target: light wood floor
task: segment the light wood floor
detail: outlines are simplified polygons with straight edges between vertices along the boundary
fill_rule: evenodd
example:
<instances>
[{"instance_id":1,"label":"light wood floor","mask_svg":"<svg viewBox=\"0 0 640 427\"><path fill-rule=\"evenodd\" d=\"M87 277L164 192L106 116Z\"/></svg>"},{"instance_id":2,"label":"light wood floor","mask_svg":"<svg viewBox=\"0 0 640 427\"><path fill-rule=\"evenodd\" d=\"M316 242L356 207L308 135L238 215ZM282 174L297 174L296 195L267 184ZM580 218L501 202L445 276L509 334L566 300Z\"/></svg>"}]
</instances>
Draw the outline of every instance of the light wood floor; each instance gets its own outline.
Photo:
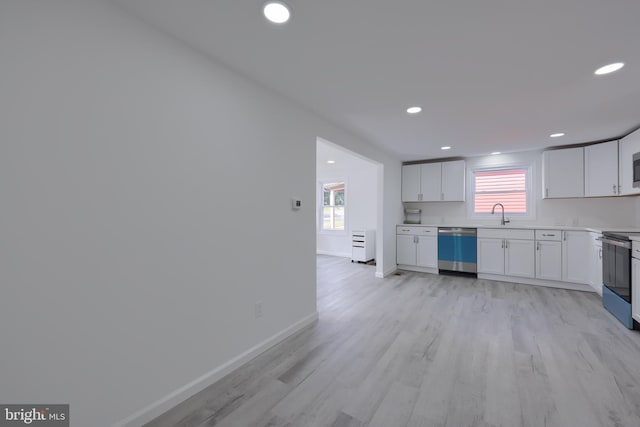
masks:
<instances>
[{"instance_id":1,"label":"light wood floor","mask_svg":"<svg viewBox=\"0 0 640 427\"><path fill-rule=\"evenodd\" d=\"M640 331L628 331L603 309L597 294L491 281L407 272L383 280L374 278L374 267L350 263L348 259L318 255L318 298L319 322L292 337L154 421L147 426L259 426L331 426L335 427L474 426L560 426L565 427L640 426Z\"/></svg>"}]
</instances>

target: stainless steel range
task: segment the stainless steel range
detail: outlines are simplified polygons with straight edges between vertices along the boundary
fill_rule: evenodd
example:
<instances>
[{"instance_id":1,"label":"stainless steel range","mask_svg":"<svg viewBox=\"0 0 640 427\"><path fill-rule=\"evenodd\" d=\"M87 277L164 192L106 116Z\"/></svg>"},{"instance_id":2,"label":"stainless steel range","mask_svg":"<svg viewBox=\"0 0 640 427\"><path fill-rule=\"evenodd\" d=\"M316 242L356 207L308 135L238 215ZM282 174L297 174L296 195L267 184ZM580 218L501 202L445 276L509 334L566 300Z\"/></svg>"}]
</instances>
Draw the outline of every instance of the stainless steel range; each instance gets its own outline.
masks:
<instances>
[{"instance_id":1,"label":"stainless steel range","mask_svg":"<svg viewBox=\"0 0 640 427\"><path fill-rule=\"evenodd\" d=\"M603 246L603 305L610 312L629 329L634 329L634 322L632 318L631 295L632 288L631 273L631 235L640 235L640 233L614 232L604 232L602 240Z\"/></svg>"}]
</instances>

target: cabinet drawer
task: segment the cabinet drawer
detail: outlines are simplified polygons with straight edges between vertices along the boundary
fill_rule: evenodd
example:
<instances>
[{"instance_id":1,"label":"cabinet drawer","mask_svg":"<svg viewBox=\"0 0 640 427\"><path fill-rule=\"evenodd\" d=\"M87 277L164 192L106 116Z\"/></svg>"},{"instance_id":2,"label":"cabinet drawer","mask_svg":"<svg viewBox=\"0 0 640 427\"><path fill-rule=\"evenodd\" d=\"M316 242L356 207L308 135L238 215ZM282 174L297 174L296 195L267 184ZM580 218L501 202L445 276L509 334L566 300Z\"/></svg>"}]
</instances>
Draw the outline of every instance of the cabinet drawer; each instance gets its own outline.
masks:
<instances>
[{"instance_id":1,"label":"cabinet drawer","mask_svg":"<svg viewBox=\"0 0 640 427\"><path fill-rule=\"evenodd\" d=\"M534 240L534 230L524 229L500 229L482 228L477 229L477 237L480 238L512 239L517 240Z\"/></svg>"},{"instance_id":2,"label":"cabinet drawer","mask_svg":"<svg viewBox=\"0 0 640 427\"><path fill-rule=\"evenodd\" d=\"M397 226L397 234L400 235L437 235L437 227L432 227L410 226Z\"/></svg>"},{"instance_id":3,"label":"cabinet drawer","mask_svg":"<svg viewBox=\"0 0 640 427\"><path fill-rule=\"evenodd\" d=\"M418 228L418 229L416 234L421 235L432 235L437 236L438 232L438 231L437 227L415 227Z\"/></svg>"},{"instance_id":4,"label":"cabinet drawer","mask_svg":"<svg viewBox=\"0 0 640 427\"><path fill-rule=\"evenodd\" d=\"M364 247L359 247L353 246L352 249L352 259L355 261L368 261L366 258L366 252Z\"/></svg>"},{"instance_id":5,"label":"cabinet drawer","mask_svg":"<svg viewBox=\"0 0 640 427\"><path fill-rule=\"evenodd\" d=\"M537 240L550 241L559 241L561 240L562 232L561 230L535 230L535 239Z\"/></svg>"}]
</instances>

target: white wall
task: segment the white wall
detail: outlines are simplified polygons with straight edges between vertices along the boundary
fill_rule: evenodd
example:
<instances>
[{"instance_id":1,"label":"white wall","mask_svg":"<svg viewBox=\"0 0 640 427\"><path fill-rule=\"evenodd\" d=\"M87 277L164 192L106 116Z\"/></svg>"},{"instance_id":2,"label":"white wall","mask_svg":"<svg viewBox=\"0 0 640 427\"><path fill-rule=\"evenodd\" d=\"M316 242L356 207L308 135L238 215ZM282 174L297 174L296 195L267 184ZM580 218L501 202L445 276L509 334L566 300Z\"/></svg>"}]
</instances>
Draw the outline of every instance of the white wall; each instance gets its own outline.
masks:
<instances>
[{"instance_id":1,"label":"white wall","mask_svg":"<svg viewBox=\"0 0 640 427\"><path fill-rule=\"evenodd\" d=\"M500 216L487 220L479 220L468 216L468 205L471 201L472 183L472 176L469 172L474 168L492 166L525 165L529 164L533 165L533 192L535 199L535 219L523 220L512 219L512 223L548 225L612 226L638 226L638 216L639 211L638 197L621 197L554 199L542 199L542 181L541 177L542 159L542 151L524 152L489 156L466 158L467 171L466 202L449 202L405 203L406 206L420 207L422 211L422 223L449 224L469 222L478 223L498 223Z\"/></svg>"},{"instance_id":2,"label":"white wall","mask_svg":"<svg viewBox=\"0 0 640 427\"><path fill-rule=\"evenodd\" d=\"M317 147L317 166L316 173L318 181L317 190L317 212L320 213L320 204L321 197L320 182L339 181L346 181L347 205L346 228L344 232L321 231L317 220L318 231L316 247L318 253L351 257L351 230L358 229L376 229L377 223L377 165L352 154L342 149L334 147L329 143L319 140ZM326 163L328 159L335 160L333 164Z\"/></svg>"},{"instance_id":3,"label":"white wall","mask_svg":"<svg viewBox=\"0 0 640 427\"><path fill-rule=\"evenodd\" d=\"M318 134L385 164L384 189L389 207L384 209L384 266L389 270L395 262L394 224L400 220L400 162L369 144L234 74L132 18L106 2L84 0L34 1L0 2L0 55L3 63L0 84L0 194L3 202L0 212L0 340L2 347L0 370L0 402L71 403L72 425L109 426L163 399L201 377L210 380L239 355L315 314L315 142ZM306 206L296 213L290 209L290 197L301 197ZM264 317L256 322L253 313L256 300L264 301Z\"/></svg>"}]
</instances>

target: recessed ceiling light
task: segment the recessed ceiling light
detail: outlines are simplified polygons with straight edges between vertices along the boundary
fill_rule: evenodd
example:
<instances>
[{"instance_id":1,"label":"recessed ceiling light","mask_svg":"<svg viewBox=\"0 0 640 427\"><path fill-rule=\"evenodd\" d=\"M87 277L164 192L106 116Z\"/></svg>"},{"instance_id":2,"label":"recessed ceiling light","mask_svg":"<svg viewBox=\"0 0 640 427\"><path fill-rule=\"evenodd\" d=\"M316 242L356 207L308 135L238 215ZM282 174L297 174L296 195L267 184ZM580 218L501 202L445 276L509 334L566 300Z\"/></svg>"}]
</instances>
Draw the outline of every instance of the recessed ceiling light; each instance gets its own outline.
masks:
<instances>
[{"instance_id":1,"label":"recessed ceiling light","mask_svg":"<svg viewBox=\"0 0 640 427\"><path fill-rule=\"evenodd\" d=\"M442 145L441 150L448 150L452 148L449 146L443 146Z\"/></svg>"},{"instance_id":2,"label":"recessed ceiling light","mask_svg":"<svg viewBox=\"0 0 640 427\"><path fill-rule=\"evenodd\" d=\"M289 8L285 3L278 1L269 1L264 4L263 11L264 15L270 22L278 24L282 24L287 22L290 18L290 12Z\"/></svg>"},{"instance_id":3,"label":"recessed ceiling light","mask_svg":"<svg viewBox=\"0 0 640 427\"><path fill-rule=\"evenodd\" d=\"M498 151L493 152L491 154L493 155L497 155L502 153Z\"/></svg>"},{"instance_id":4,"label":"recessed ceiling light","mask_svg":"<svg viewBox=\"0 0 640 427\"><path fill-rule=\"evenodd\" d=\"M328 160L327 163L330 164L335 164L335 161L333 160Z\"/></svg>"},{"instance_id":5,"label":"recessed ceiling light","mask_svg":"<svg viewBox=\"0 0 640 427\"><path fill-rule=\"evenodd\" d=\"M602 75L611 73L616 71L620 69L624 66L624 63L620 62L616 63L614 63L606 65L597 69L594 73L597 75Z\"/></svg>"},{"instance_id":6,"label":"recessed ceiling light","mask_svg":"<svg viewBox=\"0 0 640 427\"><path fill-rule=\"evenodd\" d=\"M418 106L413 106L415 107L411 107L407 108L406 112L409 114L416 114L421 112L422 110L422 108Z\"/></svg>"},{"instance_id":7,"label":"recessed ceiling light","mask_svg":"<svg viewBox=\"0 0 640 427\"><path fill-rule=\"evenodd\" d=\"M553 138L561 137L565 135L565 133L553 133L555 134L551 134L550 137Z\"/></svg>"}]
</instances>

